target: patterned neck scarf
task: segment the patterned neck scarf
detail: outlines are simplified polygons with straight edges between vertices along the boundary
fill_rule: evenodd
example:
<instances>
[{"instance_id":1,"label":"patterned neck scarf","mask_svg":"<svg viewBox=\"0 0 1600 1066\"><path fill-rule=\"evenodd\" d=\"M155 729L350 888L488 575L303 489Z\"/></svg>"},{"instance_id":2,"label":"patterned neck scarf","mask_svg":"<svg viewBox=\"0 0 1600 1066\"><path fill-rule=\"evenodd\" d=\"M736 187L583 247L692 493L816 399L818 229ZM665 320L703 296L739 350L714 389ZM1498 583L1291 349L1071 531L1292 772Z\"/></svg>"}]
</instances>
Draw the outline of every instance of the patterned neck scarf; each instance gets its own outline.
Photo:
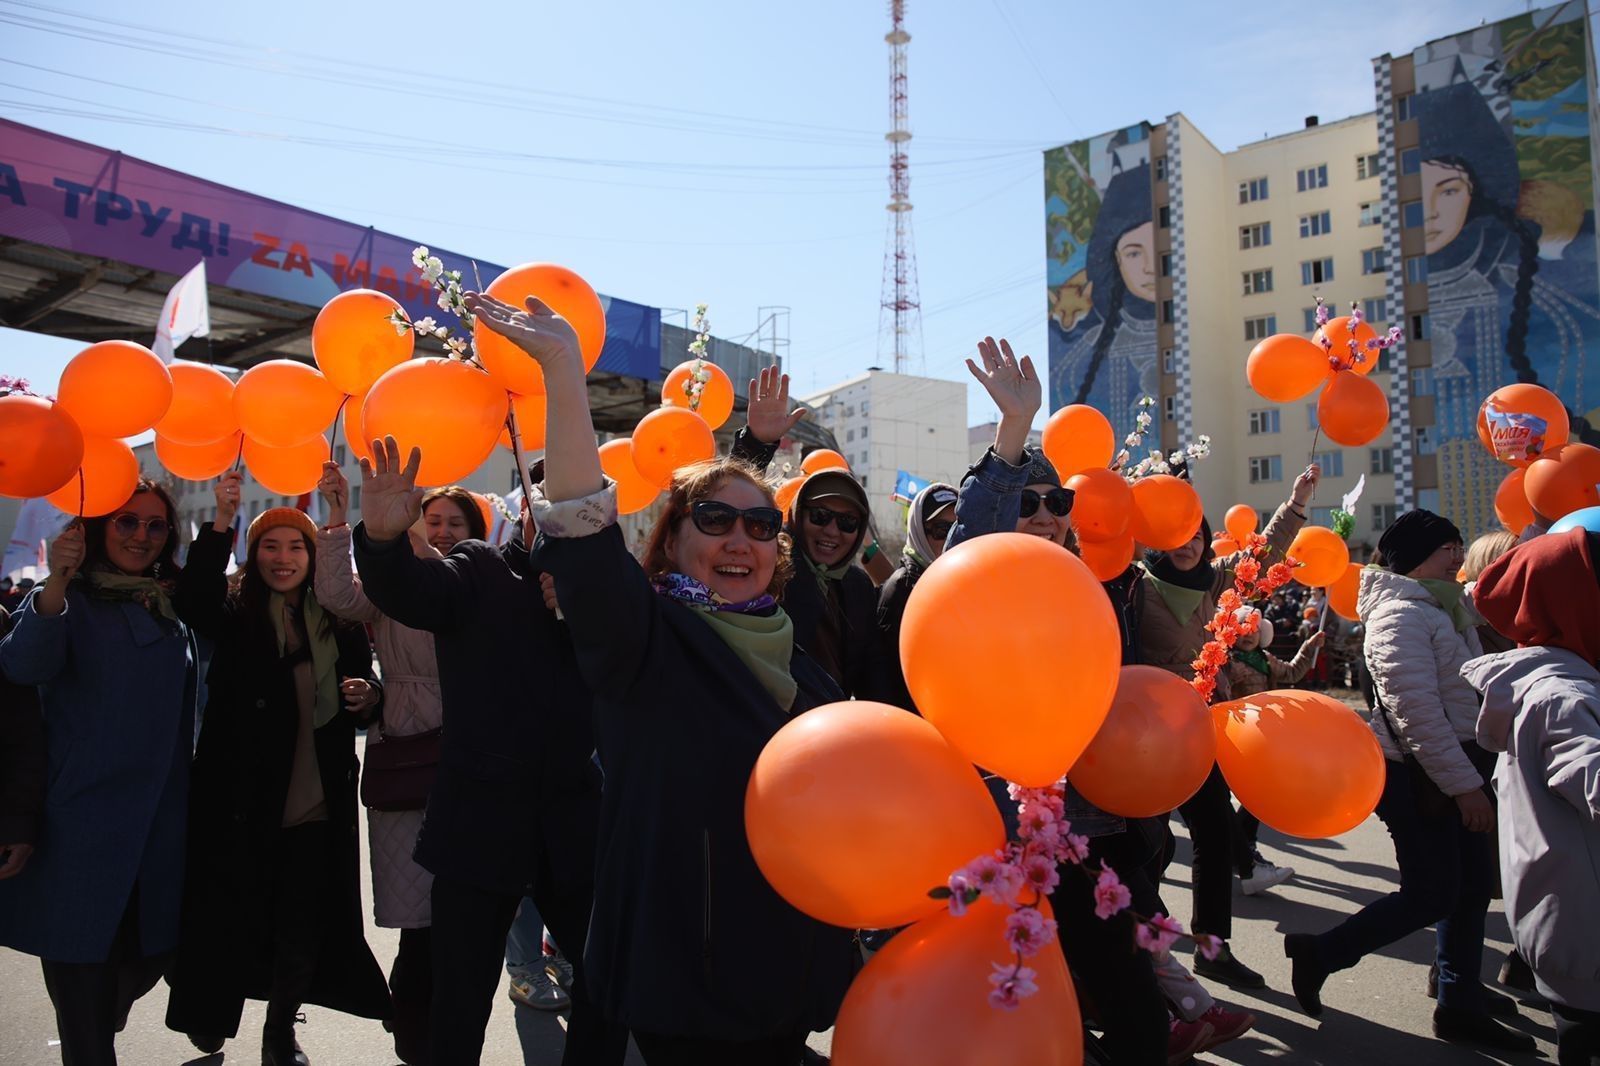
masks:
<instances>
[{"instance_id":1,"label":"patterned neck scarf","mask_svg":"<svg viewBox=\"0 0 1600 1066\"><path fill-rule=\"evenodd\" d=\"M657 592L694 609L705 612L730 612L740 614L762 614L771 611L776 605L776 600L770 594L764 593L752 599L739 603L734 603L726 600L700 581L681 573L668 573L657 576L652 583Z\"/></svg>"}]
</instances>

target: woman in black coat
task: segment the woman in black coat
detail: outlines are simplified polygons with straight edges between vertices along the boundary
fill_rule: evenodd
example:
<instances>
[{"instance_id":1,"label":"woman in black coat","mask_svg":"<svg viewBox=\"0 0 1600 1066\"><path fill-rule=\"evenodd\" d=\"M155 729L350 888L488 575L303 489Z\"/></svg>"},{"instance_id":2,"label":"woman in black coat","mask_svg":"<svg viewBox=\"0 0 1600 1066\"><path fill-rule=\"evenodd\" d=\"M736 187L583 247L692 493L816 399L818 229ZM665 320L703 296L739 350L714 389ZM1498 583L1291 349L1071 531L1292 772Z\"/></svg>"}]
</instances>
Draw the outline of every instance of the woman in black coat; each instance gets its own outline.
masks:
<instances>
[{"instance_id":1,"label":"woman in black coat","mask_svg":"<svg viewBox=\"0 0 1600 1066\"><path fill-rule=\"evenodd\" d=\"M216 521L194 540L174 597L178 615L194 629L216 643L208 678L208 698L192 772L189 847L182 931L166 1021L208 1053L236 1034L245 997L268 1001L262 1059L264 1066L285 1066L306 1061L294 1040L295 1015L305 1001L376 1020L391 1014L387 983L364 938L359 876L356 728L375 716L380 698L366 632L323 611L312 594L315 528L305 513L288 508L270 509L250 523L246 564L232 590L225 575L241 476L233 471L218 480Z\"/></svg>"}]
</instances>

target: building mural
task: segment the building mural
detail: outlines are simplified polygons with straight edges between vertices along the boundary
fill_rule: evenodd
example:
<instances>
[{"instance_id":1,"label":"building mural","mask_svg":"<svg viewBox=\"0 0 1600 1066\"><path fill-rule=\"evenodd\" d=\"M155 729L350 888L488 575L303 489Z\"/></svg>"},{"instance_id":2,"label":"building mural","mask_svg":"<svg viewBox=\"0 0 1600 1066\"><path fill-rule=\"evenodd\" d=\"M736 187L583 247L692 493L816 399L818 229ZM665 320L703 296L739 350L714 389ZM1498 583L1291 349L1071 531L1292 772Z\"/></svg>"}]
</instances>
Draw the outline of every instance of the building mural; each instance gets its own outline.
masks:
<instances>
[{"instance_id":1,"label":"building mural","mask_svg":"<svg viewBox=\"0 0 1600 1066\"><path fill-rule=\"evenodd\" d=\"M1431 342L1436 425L1418 449L1437 448L1441 508L1471 533L1493 527L1492 494L1506 471L1476 441L1475 418L1481 399L1499 385L1518 380L1540 384L1559 394L1571 413L1575 436L1600 444L1600 363L1600 303L1600 277L1597 273L1587 45L1583 3L1571 2L1517 16L1424 46L1413 53L1417 93L1398 101L1400 119L1417 119L1419 148L1401 152L1401 175L1420 174L1421 200L1400 203L1401 227L1424 230L1424 256L1397 266L1414 282L1425 268L1428 297L1427 318L1407 324L1416 339L1421 328Z\"/></svg>"},{"instance_id":2,"label":"building mural","mask_svg":"<svg viewBox=\"0 0 1600 1066\"><path fill-rule=\"evenodd\" d=\"M1089 403L1109 416L1120 438L1132 431L1141 395L1159 395L1157 268L1150 152L1151 125L1142 123L1045 152L1050 408L1073 403Z\"/></svg>"}]
</instances>

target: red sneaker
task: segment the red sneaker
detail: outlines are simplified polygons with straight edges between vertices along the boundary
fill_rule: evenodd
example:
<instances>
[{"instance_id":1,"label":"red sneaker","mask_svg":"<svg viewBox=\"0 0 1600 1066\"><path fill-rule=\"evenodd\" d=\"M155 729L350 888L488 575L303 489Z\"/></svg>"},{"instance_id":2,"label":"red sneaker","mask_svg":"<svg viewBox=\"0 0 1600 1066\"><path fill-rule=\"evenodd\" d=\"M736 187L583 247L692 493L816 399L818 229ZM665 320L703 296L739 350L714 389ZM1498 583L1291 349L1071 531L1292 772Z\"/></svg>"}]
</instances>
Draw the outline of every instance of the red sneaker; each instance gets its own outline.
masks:
<instances>
[{"instance_id":1,"label":"red sneaker","mask_svg":"<svg viewBox=\"0 0 1600 1066\"><path fill-rule=\"evenodd\" d=\"M1173 1016L1171 1020L1167 1059L1169 1066L1178 1066L1189 1061L1196 1053L1210 1046L1214 1032L1211 1025L1205 1020L1189 1022Z\"/></svg>"},{"instance_id":2,"label":"red sneaker","mask_svg":"<svg viewBox=\"0 0 1600 1066\"><path fill-rule=\"evenodd\" d=\"M1255 1023L1257 1017L1252 1013L1244 1010L1230 1011L1219 1004L1215 1004L1196 1020L1207 1025L1213 1030L1208 1040L1196 1052L1203 1051L1235 1039L1251 1029Z\"/></svg>"}]
</instances>

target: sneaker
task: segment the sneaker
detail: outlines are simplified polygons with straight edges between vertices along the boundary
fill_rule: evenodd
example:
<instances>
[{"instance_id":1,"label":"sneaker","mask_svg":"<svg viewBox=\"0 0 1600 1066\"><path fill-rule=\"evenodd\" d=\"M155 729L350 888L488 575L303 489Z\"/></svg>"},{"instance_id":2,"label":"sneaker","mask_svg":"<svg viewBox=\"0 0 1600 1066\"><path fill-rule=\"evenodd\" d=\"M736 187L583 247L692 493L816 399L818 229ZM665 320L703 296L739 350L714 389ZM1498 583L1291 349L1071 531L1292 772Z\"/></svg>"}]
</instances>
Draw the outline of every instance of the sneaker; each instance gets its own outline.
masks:
<instances>
[{"instance_id":1,"label":"sneaker","mask_svg":"<svg viewBox=\"0 0 1600 1066\"><path fill-rule=\"evenodd\" d=\"M1433 1014L1433 1030L1437 1037L1448 1042L1473 1044L1498 1050L1513 1052L1530 1052L1536 1049L1535 1037L1501 1025L1483 1013L1457 1008L1437 1007Z\"/></svg>"},{"instance_id":2,"label":"sneaker","mask_svg":"<svg viewBox=\"0 0 1600 1066\"><path fill-rule=\"evenodd\" d=\"M544 954L542 959L545 973L562 989L570 991L573 986L575 978L572 963L558 950L553 952Z\"/></svg>"},{"instance_id":3,"label":"sneaker","mask_svg":"<svg viewBox=\"0 0 1600 1066\"><path fill-rule=\"evenodd\" d=\"M1286 881L1295 875L1293 868L1278 866L1263 860L1257 862L1249 876L1241 879L1241 886L1245 895L1253 896L1266 891Z\"/></svg>"},{"instance_id":4,"label":"sneaker","mask_svg":"<svg viewBox=\"0 0 1600 1066\"><path fill-rule=\"evenodd\" d=\"M1194 1055L1207 1046L1213 1034L1211 1024L1201 1020L1189 1022L1173 1016L1170 1022L1170 1027L1167 1059L1169 1066L1178 1066L1189 1061Z\"/></svg>"},{"instance_id":5,"label":"sneaker","mask_svg":"<svg viewBox=\"0 0 1600 1066\"><path fill-rule=\"evenodd\" d=\"M543 1011L560 1011L568 1008L572 1002L568 993L555 983L544 969L510 975L509 996L514 1003Z\"/></svg>"},{"instance_id":6,"label":"sneaker","mask_svg":"<svg viewBox=\"0 0 1600 1066\"><path fill-rule=\"evenodd\" d=\"M1196 1021L1207 1023L1214 1031L1208 1040L1197 1052L1207 1050L1237 1038L1252 1028L1256 1021L1256 1015L1246 1010L1230 1011L1219 1004L1215 1004L1200 1016Z\"/></svg>"},{"instance_id":7,"label":"sneaker","mask_svg":"<svg viewBox=\"0 0 1600 1066\"><path fill-rule=\"evenodd\" d=\"M1196 975L1209 978L1238 989L1258 989L1266 987L1265 978L1237 960L1225 942L1215 959L1207 959L1197 951L1193 961L1193 971Z\"/></svg>"}]
</instances>

